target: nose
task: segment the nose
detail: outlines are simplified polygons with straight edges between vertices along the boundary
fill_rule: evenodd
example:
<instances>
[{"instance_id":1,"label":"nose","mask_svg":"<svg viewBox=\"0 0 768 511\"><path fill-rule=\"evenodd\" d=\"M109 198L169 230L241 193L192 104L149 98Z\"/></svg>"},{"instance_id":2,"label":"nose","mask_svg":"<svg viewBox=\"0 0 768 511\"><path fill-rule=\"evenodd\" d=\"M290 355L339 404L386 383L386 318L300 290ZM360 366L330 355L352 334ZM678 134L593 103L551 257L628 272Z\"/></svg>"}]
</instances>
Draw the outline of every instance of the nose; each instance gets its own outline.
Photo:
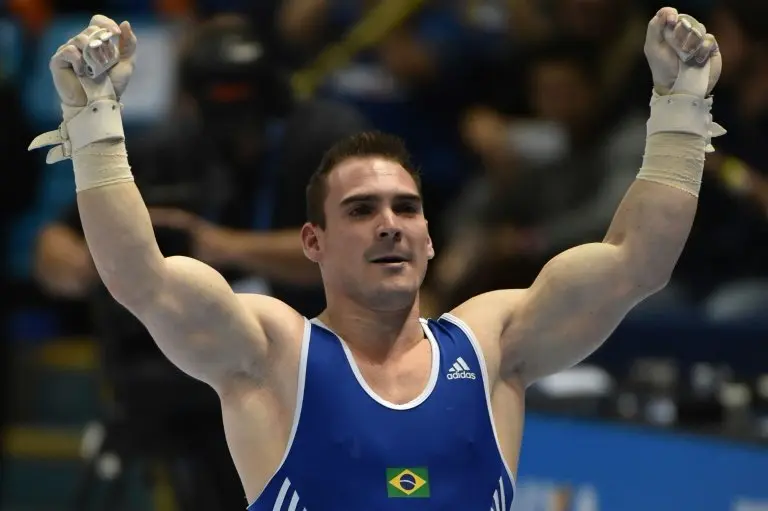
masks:
<instances>
[{"instance_id":1,"label":"nose","mask_svg":"<svg viewBox=\"0 0 768 511\"><path fill-rule=\"evenodd\" d=\"M377 237L382 240L391 239L398 242L402 236L402 229L397 225L396 216L390 209L381 213L381 220L377 230Z\"/></svg>"}]
</instances>

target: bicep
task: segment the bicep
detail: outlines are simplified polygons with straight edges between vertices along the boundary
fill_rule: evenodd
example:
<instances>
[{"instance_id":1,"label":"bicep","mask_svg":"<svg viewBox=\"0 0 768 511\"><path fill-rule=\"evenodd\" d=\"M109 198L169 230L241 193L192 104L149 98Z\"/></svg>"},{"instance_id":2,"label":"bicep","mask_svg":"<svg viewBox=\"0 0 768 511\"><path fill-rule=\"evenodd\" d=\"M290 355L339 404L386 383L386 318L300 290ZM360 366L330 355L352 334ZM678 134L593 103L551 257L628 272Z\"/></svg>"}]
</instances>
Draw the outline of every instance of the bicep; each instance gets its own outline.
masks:
<instances>
[{"instance_id":1,"label":"bicep","mask_svg":"<svg viewBox=\"0 0 768 511\"><path fill-rule=\"evenodd\" d=\"M485 314L484 322L499 325L500 339L500 373L502 377L520 379L526 384L575 365L596 350L615 329L630 309L640 301L646 293L633 285L632 279L628 278L622 251L619 247L602 243L591 243L572 248L549 261L530 288L523 290L505 290L488 293L475 298L474 315Z\"/></svg>"},{"instance_id":2,"label":"bicep","mask_svg":"<svg viewBox=\"0 0 768 511\"><path fill-rule=\"evenodd\" d=\"M134 306L132 311L145 326L165 356L178 367L189 375L214 386L226 376L239 373L253 374L266 351L267 338L260 323L238 298L224 278L215 270L202 262L186 257L170 257L165 260L162 283L156 295L142 305Z\"/></svg>"},{"instance_id":3,"label":"bicep","mask_svg":"<svg viewBox=\"0 0 768 511\"><path fill-rule=\"evenodd\" d=\"M590 243L573 248L552 259L542 270L535 282L523 295L502 336L505 356L503 362L505 369L516 371L526 383L571 367L591 354L606 340L631 309L649 293L639 288L629 274L623 251L620 247L604 243Z\"/></svg>"}]
</instances>

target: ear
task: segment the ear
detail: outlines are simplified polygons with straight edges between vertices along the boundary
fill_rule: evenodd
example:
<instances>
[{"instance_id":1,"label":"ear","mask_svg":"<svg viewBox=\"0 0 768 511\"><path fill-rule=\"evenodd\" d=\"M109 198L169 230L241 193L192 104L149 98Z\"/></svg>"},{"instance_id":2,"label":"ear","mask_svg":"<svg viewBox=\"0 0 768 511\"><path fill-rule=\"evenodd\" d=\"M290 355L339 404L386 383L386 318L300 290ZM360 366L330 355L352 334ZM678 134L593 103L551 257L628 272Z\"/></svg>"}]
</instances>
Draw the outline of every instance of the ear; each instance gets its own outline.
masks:
<instances>
[{"instance_id":1,"label":"ear","mask_svg":"<svg viewBox=\"0 0 768 511\"><path fill-rule=\"evenodd\" d=\"M313 262L318 263L320 258L320 243L317 230L320 228L309 223L305 223L301 229L301 235L303 251L306 257Z\"/></svg>"}]
</instances>

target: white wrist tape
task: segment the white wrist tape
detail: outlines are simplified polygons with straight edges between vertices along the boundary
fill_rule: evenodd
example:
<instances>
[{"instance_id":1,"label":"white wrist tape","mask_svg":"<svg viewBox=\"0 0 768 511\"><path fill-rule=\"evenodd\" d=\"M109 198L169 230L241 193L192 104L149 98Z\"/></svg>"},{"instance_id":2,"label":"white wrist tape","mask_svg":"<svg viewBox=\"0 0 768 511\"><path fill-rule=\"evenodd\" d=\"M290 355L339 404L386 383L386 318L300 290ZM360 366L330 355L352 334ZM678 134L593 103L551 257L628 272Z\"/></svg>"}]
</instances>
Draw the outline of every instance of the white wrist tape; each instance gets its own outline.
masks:
<instances>
[{"instance_id":1,"label":"white wrist tape","mask_svg":"<svg viewBox=\"0 0 768 511\"><path fill-rule=\"evenodd\" d=\"M134 180L128 160L126 149L123 141L115 142L95 142L73 153L72 157L76 189L77 193L90 189Z\"/></svg>"},{"instance_id":2,"label":"white wrist tape","mask_svg":"<svg viewBox=\"0 0 768 511\"><path fill-rule=\"evenodd\" d=\"M711 139L726 133L723 127L712 121L711 110L713 101L711 97L705 98L684 94L660 95L654 91L650 104L651 114L647 124L647 136L649 137L657 133L684 133L701 136L706 142L706 152L711 152L715 150L711 144Z\"/></svg>"},{"instance_id":3,"label":"white wrist tape","mask_svg":"<svg viewBox=\"0 0 768 511\"><path fill-rule=\"evenodd\" d=\"M655 182L679 189L697 197L700 190L705 159L705 139L696 135L681 133L657 133L647 138L645 152L642 166L638 174L637 179Z\"/></svg>"},{"instance_id":4,"label":"white wrist tape","mask_svg":"<svg viewBox=\"0 0 768 511\"><path fill-rule=\"evenodd\" d=\"M77 192L106 185L133 180L124 143L124 135L121 117L121 106L117 101L110 99L99 99L79 108L63 106L65 121L60 124L58 130L45 133L36 137L30 145L30 149L56 144L47 154L46 162L51 164L68 158L72 159Z\"/></svg>"},{"instance_id":5,"label":"white wrist tape","mask_svg":"<svg viewBox=\"0 0 768 511\"><path fill-rule=\"evenodd\" d=\"M124 134L121 116L121 106L117 101L110 99L100 99L90 103L84 107L72 107L63 105L64 119L57 130L44 133L36 137L29 146L29 150L51 145L56 145L47 154L46 160L48 164L71 158L72 153L94 142L110 141L114 142L124 140Z\"/></svg>"},{"instance_id":6,"label":"white wrist tape","mask_svg":"<svg viewBox=\"0 0 768 511\"><path fill-rule=\"evenodd\" d=\"M87 105L83 107L62 105L63 121L57 130L42 134L35 138L29 146L29 150L50 145L56 145L47 153L46 162L50 164L69 158L73 160L76 188L77 192L106 185L133 180L124 143L124 134L121 116L122 105L117 101L115 91L109 78L91 79L81 77L80 81L87 96Z\"/></svg>"},{"instance_id":7,"label":"white wrist tape","mask_svg":"<svg viewBox=\"0 0 768 511\"><path fill-rule=\"evenodd\" d=\"M705 99L695 96L680 94L661 96L654 92L651 102L651 114L647 124L647 137L643 164L637 178L658 183L677 188L698 197L701 185L706 152L712 152L711 138L724 134L725 130L719 125L713 122L711 114L712 98Z\"/></svg>"}]
</instances>

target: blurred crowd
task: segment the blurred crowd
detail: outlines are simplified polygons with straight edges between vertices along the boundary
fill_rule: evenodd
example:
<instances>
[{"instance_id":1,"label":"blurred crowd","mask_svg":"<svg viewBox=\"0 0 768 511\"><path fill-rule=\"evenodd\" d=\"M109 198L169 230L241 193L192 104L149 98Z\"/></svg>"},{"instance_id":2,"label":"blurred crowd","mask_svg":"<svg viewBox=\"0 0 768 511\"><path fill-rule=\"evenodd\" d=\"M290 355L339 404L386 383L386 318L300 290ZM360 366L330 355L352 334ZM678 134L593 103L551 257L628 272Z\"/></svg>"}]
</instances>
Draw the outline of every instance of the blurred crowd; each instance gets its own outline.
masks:
<instances>
[{"instance_id":1,"label":"blurred crowd","mask_svg":"<svg viewBox=\"0 0 768 511\"><path fill-rule=\"evenodd\" d=\"M144 403L135 389L143 383L175 378L138 323L110 299L100 284L80 229L69 163L45 166L42 154L26 152L30 139L60 122L46 62L61 41L81 30L93 12L130 20L139 38L138 68L124 103L128 153L136 179L151 211L160 245L165 254L192 255L220 269L236 289L272 294L311 317L324 307L317 269L303 257L298 231L305 219L304 189L323 152L338 139L365 129L380 129L403 137L421 171L426 212L438 254L428 274L422 299L426 316L445 311L473 294L501 287L526 287L552 255L577 244L601 240L619 203L641 165L652 82L642 53L646 23L663 3L654 0L126 0L8 0L0 19L0 142L6 163L3 173L5 294L12 302L3 309L7 329L0 350L78 333L97 337L103 344L108 377L128 408ZM694 318L713 323L764 322L768 316L768 153L763 146L768 132L768 3L751 0L682 0L673 6L702 19L718 40L725 71L715 91L713 117L728 130L708 156L700 205L692 234L670 285L631 313L635 318Z\"/></svg>"}]
</instances>

